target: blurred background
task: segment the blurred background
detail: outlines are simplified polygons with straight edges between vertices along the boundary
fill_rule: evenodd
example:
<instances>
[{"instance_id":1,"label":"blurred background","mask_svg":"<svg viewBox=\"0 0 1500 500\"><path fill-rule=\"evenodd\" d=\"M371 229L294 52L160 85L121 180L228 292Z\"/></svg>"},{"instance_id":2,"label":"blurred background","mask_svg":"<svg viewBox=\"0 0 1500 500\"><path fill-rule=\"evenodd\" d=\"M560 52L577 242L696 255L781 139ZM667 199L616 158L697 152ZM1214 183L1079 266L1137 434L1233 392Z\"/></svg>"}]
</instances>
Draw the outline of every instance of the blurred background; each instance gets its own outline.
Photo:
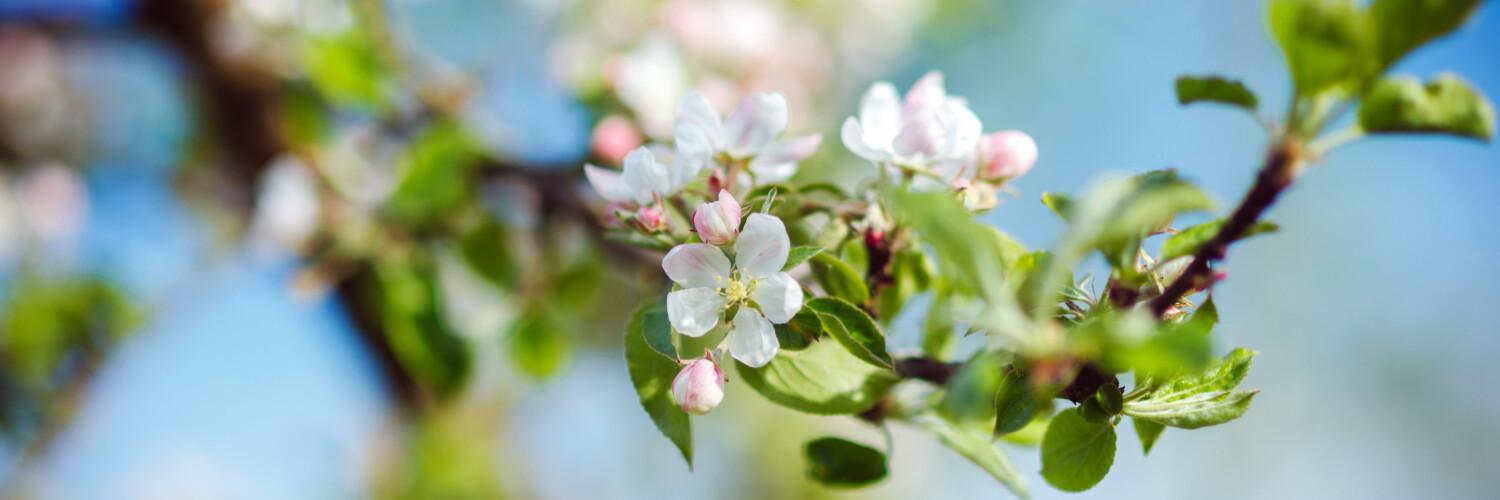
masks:
<instances>
[{"instance_id":1,"label":"blurred background","mask_svg":"<svg viewBox=\"0 0 1500 500\"><path fill-rule=\"evenodd\" d=\"M868 83L885 78L903 89L928 69L945 71L950 93L966 96L988 130L1024 129L1040 144L1040 163L986 219L1034 247L1050 246L1063 227L1036 199L1044 191L1079 192L1098 176L1174 166L1230 206L1250 183L1265 143L1262 127L1238 112L1176 105L1171 81L1183 73L1242 78L1276 118L1291 89L1279 52L1266 32L1262 2L919 0L0 0L0 497L51 499L663 498L1005 497L1005 490L977 468L924 435L897 427L891 477L869 489L832 491L806 481L801 444L823 434L877 441L878 432L850 418L811 417L773 406L731 380L724 406L698 422L696 469L690 471L641 410L625 372L620 339L627 313L659 289L657 258L600 238L603 206L580 181L583 161L612 165L641 142L668 139L678 96L697 88L724 109L749 90L782 91L791 103L791 129L829 137L799 176L849 185L872 171L832 139ZM1270 213L1283 232L1236 246L1216 297L1223 319L1219 349L1245 345L1263 352L1246 383L1263 391L1246 417L1221 427L1165 434L1148 459L1127 434L1110 475L1090 492L1070 496L1044 486L1035 449L1004 445L1039 498L1493 498L1500 461L1500 400L1493 398L1500 333L1487 309L1500 300L1500 146L1446 138L1377 138L1340 149L1310 170ZM1465 28L1401 61L1395 72L1423 76L1454 70L1491 97L1500 94L1500 6L1488 1ZM900 317L889 333L898 348L917 345L917 318Z\"/></svg>"}]
</instances>

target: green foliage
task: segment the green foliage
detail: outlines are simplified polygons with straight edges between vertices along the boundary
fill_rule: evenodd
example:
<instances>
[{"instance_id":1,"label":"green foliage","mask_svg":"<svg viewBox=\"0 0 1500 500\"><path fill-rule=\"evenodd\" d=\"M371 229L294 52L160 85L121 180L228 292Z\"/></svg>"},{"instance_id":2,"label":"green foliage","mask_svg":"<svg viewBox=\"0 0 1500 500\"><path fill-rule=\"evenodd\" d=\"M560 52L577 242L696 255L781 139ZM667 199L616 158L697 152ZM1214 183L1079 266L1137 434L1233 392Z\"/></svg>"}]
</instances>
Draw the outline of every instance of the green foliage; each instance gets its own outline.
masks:
<instances>
[{"instance_id":1,"label":"green foliage","mask_svg":"<svg viewBox=\"0 0 1500 500\"><path fill-rule=\"evenodd\" d=\"M954 305L949 294L946 290L940 289L933 296L924 319L921 345L923 354L930 358L942 360L947 358L956 339L953 312Z\"/></svg>"},{"instance_id":2,"label":"green foliage","mask_svg":"<svg viewBox=\"0 0 1500 500\"><path fill-rule=\"evenodd\" d=\"M938 407L940 412L951 422L966 426L975 426L986 430L993 429L996 416L996 400L1002 381L1002 366L994 355L980 354L973 358L958 371L947 384L946 391Z\"/></svg>"},{"instance_id":3,"label":"green foliage","mask_svg":"<svg viewBox=\"0 0 1500 500\"><path fill-rule=\"evenodd\" d=\"M820 297L808 301L805 307L818 313L825 331L858 358L879 367L891 369L894 363L886 348L886 338L870 316L856 306L836 297Z\"/></svg>"},{"instance_id":4,"label":"green foliage","mask_svg":"<svg viewBox=\"0 0 1500 500\"><path fill-rule=\"evenodd\" d=\"M1248 372L1251 361L1257 352L1238 347L1213 366L1203 372L1179 375L1174 377L1155 377L1141 382L1140 393L1131 395L1125 406L1124 413L1137 419L1146 420L1173 427L1191 429L1220 424L1237 418L1245 412L1257 390L1234 391Z\"/></svg>"},{"instance_id":5,"label":"green foliage","mask_svg":"<svg viewBox=\"0 0 1500 500\"><path fill-rule=\"evenodd\" d=\"M374 49L371 41L362 30L352 30L345 34L335 37L309 39L302 48L300 59L313 86L326 97L337 104L366 109L376 109L382 106L386 99L386 79L389 72Z\"/></svg>"},{"instance_id":6,"label":"green foliage","mask_svg":"<svg viewBox=\"0 0 1500 500\"><path fill-rule=\"evenodd\" d=\"M470 268L493 284L503 289L514 289L518 284L519 278L518 259L510 244L515 235L493 218L485 217L458 239L458 246L460 253Z\"/></svg>"},{"instance_id":7,"label":"green foliage","mask_svg":"<svg viewBox=\"0 0 1500 500\"><path fill-rule=\"evenodd\" d=\"M1199 247L1216 237L1228 219L1219 219L1213 221L1189 227L1166 239L1163 243L1158 259L1161 263L1174 258L1195 254ZM1257 221L1238 239L1242 240L1255 235L1273 233L1279 230L1279 226L1275 222L1265 221Z\"/></svg>"},{"instance_id":8,"label":"green foliage","mask_svg":"<svg viewBox=\"0 0 1500 500\"><path fill-rule=\"evenodd\" d=\"M437 122L420 132L402 156L402 177L388 202L388 210L398 217L412 222L426 221L454 211L473 196L473 184L469 179L478 156L467 133L457 122Z\"/></svg>"},{"instance_id":9,"label":"green foliage","mask_svg":"<svg viewBox=\"0 0 1500 500\"><path fill-rule=\"evenodd\" d=\"M1018 432L1034 421L1037 415L1037 395L1031 387L1029 382L1019 370L1008 369L1003 372L997 388L995 398L995 421L994 434L1003 435Z\"/></svg>"},{"instance_id":10,"label":"green foliage","mask_svg":"<svg viewBox=\"0 0 1500 500\"><path fill-rule=\"evenodd\" d=\"M774 325L781 349L793 351L804 349L822 337L825 328L819 313L809 308L805 305L788 323Z\"/></svg>"},{"instance_id":11,"label":"green foliage","mask_svg":"<svg viewBox=\"0 0 1500 500\"><path fill-rule=\"evenodd\" d=\"M630 379L635 388L642 406L655 425L678 449L691 469L692 463L691 423L688 414L677 407L671 397L671 384L680 369L679 365L648 346L646 341L647 315L653 311L665 311L664 301L659 300L644 305L636 311L627 327L624 348ZM658 324L652 328L661 328Z\"/></svg>"},{"instance_id":12,"label":"green foliage","mask_svg":"<svg viewBox=\"0 0 1500 500\"><path fill-rule=\"evenodd\" d=\"M512 362L524 373L537 378L546 378L557 372L570 356L571 350L567 338L561 331L560 325L544 307L531 308L514 322L509 333L506 337Z\"/></svg>"},{"instance_id":13,"label":"green foliage","mask_svg":"<svg viewBox=\"0 0 1500 500\"><path fill-rule=\"evenodd\" d=\"M953 286L955 292L971 295L984 295L998 301L1000 292L997 286L1006 282L1008 269L1026 252L1025 248L1013 239L996 229L973 220L969 213L953 197L941 192L920 192L892 191L889 195L891 211L900 221L913 227L923 241L931 246L937 256L939 272L946 282ZM986 239L975 235L990 235Z\"/></svg>"},{"instance_id":14,"label":"green foliage","mask_svg":"<svg viewBox=\"0 0 1500 500\"><path fill-rule=\"evenodd\" d=\"M1027 498L1029 494L1026 485L1009 460L992 442L988 431L971 427L955 425L951 422L931 415L925 415L914 419L915 423L937 436L942 443L979 467L1019 497Z\"/></svg>"},{"instance_id":15,"label":"green foliage","mask_svg":"<svg viewBox=\"0 0 1500 500\"><path fill-rule=\"evenodd\" d=\"M142 323L143 314L122 291L101 280L86 278L47 279L23 272L8 284L8 299L0 313L0 369L5 383L16 384L21 391L45 397L60 383L58 379L67 368L68 361L104 351ZM11 398L24 396L0 390L0 395L9 405Z\"/></svg>"},{"instance_id":16,"label":"green foliage","mask_svg":"<svg viewBox=\"0 0 1500 500\"><path fill-rule=\"evenodd\" d=\"M398 361L428 390L444 400L458 393L465 384L472 362L472 356L465 341L454 331L441 314L442 299L431 264L424 257L391 255L376 263L375 275L379 301L369 306L380 312L387 339Z\"/></svg>"},{"instance_id":17,"label":"green foliage","mask_svg":"<svg viewBox=\"0 0 1500 500\"><path fill-rule=\"evenodd\" d=\"M808 260L821 253L824 249L819 246L798 246L790 249L787 260L783 268L784 271L790 270Z\"/></svg>"},{"instance_id":18,"label":"green foliage","mask_svg":"<svg viewBox=\"0 0 1500 500\"><path fill-rule=\"evenodd\" d=\"M1183 76L1176 79L1176 94L1179 103L1185 105L1198 102L1214 102L1239 107L1252 112L1256 110L1258 103L1257 96L1239 81L1215 76L1195 77Z\"/></svg>"},{"instance_id":19,"label":"green foliage","mask_svg":"<svg viewBox=\"0 0 1500 500\"><path fill-rule=\"evenodd\" d=\"M1149 454L1155 443L1165 429L1165 425L1155 422L1147 420L1132 418L1133 427L1141 443L1143 450L1143 454Z\"/></svg>"},{"instance_id":20,"label":"green foliage","mask_svg":"<svg viewBox=\"0 0 1500 500\"><path fill-rule=\"evenodd\" d=\"M769 364L755 369L736 362L741 380L771 401L795 410L819 415L856 414L873 406L898 379L891 370L877 367L853 355L837 342L819 341L800 351L780 352Z\"/></svg>"},{"instance_id":21,"label":"green foliage","mask_svg":"<svg viewBox=\"0 0 1500 500\"><path fill-rule=\"evenodd\" d=\"M1116 448L1116 436L1113 425L1109 422L1092 422L1084 418L1079 409L1068 409L1054 416L1042 441L1042 467L1041 474L1048 483L1063 491L1080 492L1090 489L1104 478L1112 465Z\"/></svg>"},{"instance_id":22,"label":"green foliage","mask_svg":"<svg viewBox=\"0 0 1500 500\"><path fill-rule=\"evenodd\" d=\"M1270 26L1285 55L1298 95L1309 96L1328 89L1342 90L1346 93L1356 92L1366 81L1380 70L1373 53L1375 38L1373 26L1352 0L1272 0L1270 4Z\"/></svg>"},{"instance_id":23,"label":"green foliage","mask_svg":"<svg viewBox=\"0 0 1500 500\"><path fill-rule=\"evenodd\" d=\"M869 291L861 273L845 262L830 254L820 253L810 258L809 263L814 275L818 282L830 295L841 298L853 303L861 304L867 302L870 296Z\"/></svg>"},{"instance_id":24,"label":"green foliage","mask_svg":"<svg viewBox=\"0 0 1500 500\"><path fill-rule=\"evenodd\" d=\"M1478 6L1481 0L1376 0L1368 7L1379 36L1377 52L1381 68L1387 68L1416 48L1459 27Z\"/></svg>"},{"instance_id":25,"label":"green foliage","mask_svg":"<svg viewBox=\"0 0 1500 500\"><path fill-rule=\"evenodd\" d=\"M1415 79L1404 77L1389 77L1379 80L1367 95L1359 111L1359 124L1367 132L1382 132L1443 133L1485 141L1491 137L1495 124L1495 112L1490 102L1478 91L1455 75L1441 74L1424 86Z\"/></svg>"},{"instance_id":26,"label":"green foliage","mask_svg":"<svg viewBox=\"0 0 1500 500\"><path fill-rule=\"evenodd\" d=\"M886 457L880 450L839 438L825 437L809 442L804 450L808 461L808 475L813 480L826 485L844 487L856 487L868 485L883 479L888 473Z\"/></svg>"}]
</instances>

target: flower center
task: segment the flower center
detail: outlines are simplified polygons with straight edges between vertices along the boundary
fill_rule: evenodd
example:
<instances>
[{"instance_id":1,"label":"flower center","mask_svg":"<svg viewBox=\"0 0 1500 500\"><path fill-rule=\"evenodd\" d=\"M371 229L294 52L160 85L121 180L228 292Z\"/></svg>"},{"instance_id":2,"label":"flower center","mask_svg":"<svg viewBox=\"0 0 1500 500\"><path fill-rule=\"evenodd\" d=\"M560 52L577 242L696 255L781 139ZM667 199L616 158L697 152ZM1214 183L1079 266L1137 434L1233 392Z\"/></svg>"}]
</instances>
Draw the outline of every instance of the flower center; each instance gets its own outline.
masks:
<instances>
[{"instance_id":1,"label":"flower center","mask_svg":"<svg viewBox=\"0 0 1500 500\"><path fill-rule=\"evenodd\" d=\"M755 280L745 278L740 275L739 270L734 270L728 279L726 286L719 289L719 293L726 298L725 308L728 309L740 304L749 301L750 295L754 290L757 284Z\"/></svg>"}]
</instances>

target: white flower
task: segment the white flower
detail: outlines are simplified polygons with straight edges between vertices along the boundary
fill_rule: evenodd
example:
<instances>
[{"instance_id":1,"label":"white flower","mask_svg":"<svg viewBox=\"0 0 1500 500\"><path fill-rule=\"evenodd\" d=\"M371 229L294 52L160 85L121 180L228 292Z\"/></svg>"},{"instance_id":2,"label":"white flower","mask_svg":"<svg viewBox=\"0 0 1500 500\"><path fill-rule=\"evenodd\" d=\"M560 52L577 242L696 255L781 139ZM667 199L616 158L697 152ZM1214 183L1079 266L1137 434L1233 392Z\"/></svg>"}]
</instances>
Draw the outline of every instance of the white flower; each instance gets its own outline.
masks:
<instances>
[{"instance_id":1,"label":"white flower","mask_svg":"<svg viewBox=\"0 0 1500 500\"><path fill-rule=\"evenodd\" d=\"M704 415L719 405L723 398L726 379L717 365L710 357L695 360L686 365L673 380L670 393L673 400L683 411L698 415Z\"/></svg>"},{"instance_id":2,"label":"white flower","mask_svg":"<svg viewBox=\"0 0 1500 500\"><path fill-rule=\"evenodd\" d=\"M705 97L695 91L684 95L679 108L674 135L679 154L701 165L714 161L748 161L748 169L762 182L773 182L785 180L795 174L798 162L811 155L822 141L821 133L795 138L776 140L787 127L788 118L786 98L776 93L759 93L746 97L723 122Z\"/></svg>"},{"instance_id":3,"label":"white flower","mask_svg":"<svg viewBox=\"0 0 1500 500\"><path fill-rule=\"evenodd\" d=\"M691 337L702 336L717 326L726 311L737 307L728 337L729 349L734 358L752 367L763 366L775 356L779 348L773 325L787 323L801 308L804 296L800 284L781 270L789 256L790 244L784 224L776 217L757 213L749 216L735 244L736 260L733 267L722 250L706 243L684 244L673 248L663 260L663 270L682 289L668 293L667 304L670 323L678 332Z\"/></svg>"},{"instance_id":4,"label":"white flower","mask_svg":"<svg viewBox=\"0 0 1500 500\"><path fill-rule=\"evenodd\" d=\"M589 182L602 198L614 202L634 202L640 204L650 203L657 196L665 197L676 193L696 176L699 170L688 162L680 161L666 148L658 146L641 146L627 154L623 162L623 173L589 164L585 166L585 174Z\"/></svg>"},{"instance_id":5,"label":"white flower","mask_svg":"<svg viewBox=\"0 0 1500 500\"><path fill-rule=\"evenodd\" d=\"M723 246L734 240L738 235L742 209L739 203L729 192L721 190L717 201L701 205L693 214L692 222L699 236L704 242L717 246Z\"/></svg>"},{"instance_id":6,"label":"white flower","mask_svg":"<svg viewBox=\"0 0 1500 500\"><path fill-rule=\"evenodd\" d=\"M902 102L894 87L888 82L878 82L870 87L862 98L859 116L846 119L841 130L841 137L846 147L856 154L873 162L922 167L951 169L975 153L983 126L962 98L946 95L941 72L930 72L913 85Z\"/></svg>"},{"instance_id":7,"label":"white flower","mask_svg":"<svg viewBox=\"0 0 1500 500\"><path fill-rule=\"evenodd\" d=\"M252 228L253 233L269 242L277 244L287 249L298 250L319 228L320 205L317 180L307 166L294 156L283 155L272 162L262 179L258 194Z\"/></svg>"}]
</instances>

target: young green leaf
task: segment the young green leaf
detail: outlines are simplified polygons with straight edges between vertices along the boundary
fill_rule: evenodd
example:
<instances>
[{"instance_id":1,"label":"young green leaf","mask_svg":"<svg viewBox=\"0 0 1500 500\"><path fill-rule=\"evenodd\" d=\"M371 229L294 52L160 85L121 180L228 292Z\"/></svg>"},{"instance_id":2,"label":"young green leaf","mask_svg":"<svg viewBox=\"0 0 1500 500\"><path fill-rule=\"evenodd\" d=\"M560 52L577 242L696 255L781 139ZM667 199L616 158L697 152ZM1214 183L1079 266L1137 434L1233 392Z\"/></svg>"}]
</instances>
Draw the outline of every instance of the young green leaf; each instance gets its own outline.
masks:
<instances>
[{"instance_id":1,"label":"young green leaf","mask_svg":"<svg viewBox=\"0 0 1500 500\"><path fill-rule=\"evenodd\" d=\"M1000 382L995 398L995 413L996 418L994 431L995 435L1005 435L1019 431L1033 421L1036 414L1037 398L1030 386L1029 381L1017 370L1007 368Z\"/></svg>"},{"instance_id":2,"label":"young green leaf","mask_svg":"<svg viewBox=\"0 0 1500 500\"><path fill-rule=\"evenodd\" d=\"M953 320L953 298L944 285L939 285L939 289L932 297L923 324L923 334L921 344L923 353L928 357L936 359L946 359L951 349L956 337L954 330L956 326Z\"/></svg>"},{"instance_id":3,"label":"young green leaf","mask_svg":"<svg viewBox=\"0 0 1500 500\"><path fill-rule=\"evenodd\" d=\"M1217 235L1228 219L1219 219L1213 221L1189 227L1166 239L1163 243L1160 254L1157 260L1162 262L1195 253L1199 247L1211 240ZM1280 229L1275 222L1265 221L1257 221L1239 238L1242 240L1249 237L1261 234L1272 233Z\"/></svg>"},{"instance_id":4,"label":"young green leaf","mask_svg":"<svg viewBox=\"0 0 1500 500\"><path fill-rule=\"evenodd\" d=\"M1073 200L1068 195L1061 193L1044 192L1041 196L1041 202L1059 217L1066 221L1071 219L1071 211L1073 207Z\"/></svg>"},{"instance_id":5,"label":"young green leaf","mask_svg":"<svg viewBox=\"0 0 1500 500\"><path fill-rule=\"evenodd\" d=\"M1126 402L1124 413L1134 418L1147 420L1178 428L1192 429L1220 424L1233 420L1244 414L1257 390L1239 391L1234 390L1244 378L1256 353L1250 349L1237 348L1203 373L1181 375L1164 382L1147 380L1141 384L1147 391Z\"/></svg>"},{"instance_id":6,"label":"young green leaf","mask_svg":"<svg viewBox=\"0 0 1500 500\"><path fill-rule=\"evenodd\" d=\"M806 307L818 313L821 318L825 331L857 357L882 368L892 368L894 364L886 348L886 338L870 316L859 308L837 297L819 297L807 302Z\"/></svg>"},{"instance_id":7,"label":"young green leaf","mask_svg":"<svg viewBox=\"0 0 1500 500\"><path fill-rule=\"evenodd\" d=\"M534 310L526 312L514 323L508 336L509 352L511 359L522 372L537 378L545 378L556 372L566 361L570 352L569 345L556 320L543 310Z\"/></svg>"},{"instance_id":8,"label":"young green leaf","mask_svg":"<svg viewBox=\"0 0 1500 500\"><path fill-rule=\"evenodd\" d=\"M1155 443L1166 427L1162 424L1147 420L1132 418L1133 427L1141 443L1144 454L1149 454Z\"/></svg>"},{"instance_id":9,"label":"young green leaf","mask_svg":"<svg viewBox=\"0 0 1500 500\"><path fill-rule=\"evenodd\" d=\"M888 473L887 461L883 452L874 448L835 437L823 437L810 442L806 445L805 452L808 462L808 475L813 480L826 485L841 487L856 487L868 485L883 479Z\"/></svg>"},{"instance_id":10,"label":"young green leaf","mask_svg":"<svg viewBox=\"0 0 1500 500\"><path fill-rule=\"evenodd\" d=\"M830 254L820 253L811 258L809 262L815 277L821 286L831 295L839 297L854 303L863 303L869 299L869 290L863 279L861 274L849 265Z\"/></svg>"},{"instance_id":11,"label":"young green leaf","mask_svg":"<svg viewBox=\"0 0 1500 500\"><path fill-rule=\"evenodd\" d=\"M665 308L661 300L644 305L635 313L627 327L625 338L625 353L629 374L642 406L657 428L677 447L691 469L692 462L691 424L687 413L678 408L671 398L671 385L680 368L678 364L664 357L647 345L644 332L646 315L649 310Z\"/></svg>"},{"instance_id":12,"label":"young green leaf","mask_svg":"<svg viewBox=\"0 0 1500 500\"><path fill-rule=\"evenodd\" d=\"M1442 133L1486 141L1491 137L1495 124L1495 112L1491 104L1480 92L1453 74L1441 74L1424 86L1414 79L1405 77L1390 77L1380 80L1366 96L1359 109L1359 122L1364 131L1382 133Z\"/></svg>"},{"instance_id":13,"label":"young green leaf","mask_svg":"<svg viewBox=\"0 0 1500 500\"><path fill-rule=\"evenodd\" d=\"M1104 478L1112 465L1116 448L1116 435L1113 426L1108 422L1097 423L1088 421L1075 408L1062 411L1054 416L1042 441L1042 465L1041 474L1048 483L1061 490L1071 492L1081 492L1090 489Z\"/></svg>"},{"instance_id":14,"label":"young green leaf","mask_svg":"<svg viewBox=\"0 0 1500 500\"><path fill-rule=\"evenodd\" d=\"M992 443L990 434L986 431L963 426L959 426L930 414L926 414L913 419L914 423L926 429L938 437L941 442L985 471L1019 497L1025 498L1029 496L1026 485L1004 453Z\"/></svg>"},{"instance_id":15,"label":"young green leaf","mask_svg":"<svg viewBox=\"0 0 1500 500\"><path fill-rule=\"evenodd\" d=\"M786 263L783 267L783 271L787 271L815 256L822 252L824 248L817 246L797 246L790 249Z\"/></svg>"},{"instance_id":16,"label":"young green leaf","mask_svg":"<svg viewBox=\"0 0 1500 500\"><path fill-rule=\"evenodd\" d=\"M1379 36L1378 53L1382 69L1392 65L1406 54L1431 40L1451 32L1462 24L1479 5L1480 0L1375 0L1369 9Z\"/></svg>"},{"instance_id":17,"label":"young green leaf","mask_svg":"<svg viewBox=\"0 0 1500 500\"><path fill-rule=\"evenodd\" d=\"M992 429L996 411L996 397L1002 381L1002 367L994 355L980 354L972 359L959 370L947 384L946 391L939 405L940 412L955 424Z\"/></svg>"},{"instance_id":18,"label":"young green leaf","mask_svg":"<svg viewBox=\"0 0 1500 500\"><path fill-rule=\"evenodd\" d=\"M1257 96L1239 81L1215 76L1194 77L1190 76L1182 76L1176 79L1176 93L1179 103L1183 105L1199 102L1215 102L1239 107L1252 112L1256 111L1258 103Z\"/></svg>"},{"instance_id":19,"label":"young green leaf","mask_svg":"<svg viewBox=\"0 0 1500 500\"><path fill-rule=\"evenodd\" d=\"M1287 61L1298 96L1311 96L1329 88L1355 90L1378 72L1374 27L1365 13L1359 9L1353 0L1271 0L1269 11L1271 30L1280 44Z\"/></svg>"},{"instance_id":20,"label":"young green leaf","mask_svg":"<svg viewBox=\"0 0 1500 500\"><path fill-rule=\"evenodd\" d=\"M870 408L899 380L891 370L879 368L854 356L838 343L822 341L814 343L803 351L782 351L766 366L753 368L737 363L740 378L748 385L771 401L795 410L819 415L854 414Z\"/></svg>"},{"instance_id":21,"label":"young green leaf","mask_svg":"<svg viewBox=\"0 0 1500 500\"><path fill-rule=\"evenodd\" d=\"M649 307L644 311L643 322L643 331L646 343L654 351L674 362L678 362L677 348L673 341L673 334L665 307L659 301L655 307Z\"/></svg>"},{"instance_id":22,"label":"young green leaf","mask_svg":"<svg viewBox=\"0 0 1500 500\"><path fill-rule=\"evenodd\" d=\"M817 312L810 309L805 306L788 322L784 324L776 324L775 329L781 350L795 351L804 349L820 338L824 330L823 324Z\"/></svg>"}]
</instances>

